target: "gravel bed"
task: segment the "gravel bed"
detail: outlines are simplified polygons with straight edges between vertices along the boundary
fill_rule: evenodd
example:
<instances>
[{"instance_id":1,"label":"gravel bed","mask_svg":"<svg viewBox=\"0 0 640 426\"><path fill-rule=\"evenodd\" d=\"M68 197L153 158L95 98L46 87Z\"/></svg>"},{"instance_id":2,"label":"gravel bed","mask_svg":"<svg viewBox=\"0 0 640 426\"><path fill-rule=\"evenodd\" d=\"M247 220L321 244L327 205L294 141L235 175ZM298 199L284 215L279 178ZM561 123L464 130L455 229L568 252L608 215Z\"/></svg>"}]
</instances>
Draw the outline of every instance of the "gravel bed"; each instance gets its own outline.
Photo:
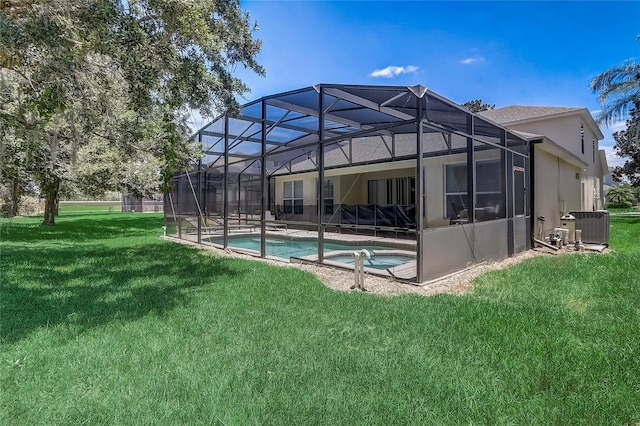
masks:
<instances>
[{"instance_id":1,"label":"gravel bed","mask_svg":"<svg viewBox=\"0 0 640 426\"><path fill-rule=\"evenodd\" d=\"M495 262L482 262L460 271L435 280L419 284L414 284L399 282L393 279L369 274L365 276L364 286L367 292L382 296L392 296L412 293L427 296L443 293L461 295L472 289L473 281L477 276L487 271L504 269L530 258L543 255L550 256L562 253L576 253L575 251L563 250L557 252L546 248L536 248L503 260ZM224 250L205 245L170 237L162 237L168 240L202 249L211 251L220 256L249 259L268 263L281 267L292 267L305 270L313 274L326 286L337 291L361 291L350 289L354 284L354 272L349 270L311 264L304 264L261 258L236 252L231 250Z\"/></svg>"}]
</instances>

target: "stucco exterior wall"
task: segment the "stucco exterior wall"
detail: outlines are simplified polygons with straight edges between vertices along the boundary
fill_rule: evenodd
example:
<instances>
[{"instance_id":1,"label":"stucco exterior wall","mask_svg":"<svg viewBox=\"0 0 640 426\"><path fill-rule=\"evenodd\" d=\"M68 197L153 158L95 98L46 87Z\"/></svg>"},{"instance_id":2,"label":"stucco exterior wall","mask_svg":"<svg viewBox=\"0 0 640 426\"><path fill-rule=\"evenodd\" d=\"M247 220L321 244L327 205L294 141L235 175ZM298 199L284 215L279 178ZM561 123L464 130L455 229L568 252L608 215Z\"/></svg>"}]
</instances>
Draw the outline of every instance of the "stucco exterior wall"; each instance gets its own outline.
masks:
<instances>
[{"instance_id":1,"label":"stucco exterior wall","mask_svg":"<svg viewBox=\"0 0 640 426\"><path fill-rule=\"evenodd\" d=\"M360 204L367 204L368 190L368 180L376 179L415 176L415 161L402 161L400 162L378 164L374 165L350 167L325 171L325 178L332 178L334 183L334 203L351 205ZM275 178L275 194L276 204L282 204L283 192L283 182L301 180L303 181L304 205L311 205L316 203L316 192L317 172L309 172Z\"/></svg>"},{"instance_id":2,"label":"stucco exterior wall","mask_svg":"<svg viewBox=\"0 0 640 426\"><path fill-rule=\"evenodd\" d=\"M390 163L386 163L329 170L325 171L325 177L334 179L334 204L361 205L368 203L368 181L387 178L415 177L415 164L413 160ZM450 225L450 220L446 218L445 205L445 164L466 163L467 159L466 154L456 154L454 155L442 156L427 158L423 161L425 168L425 202L425 226L430 228ZM276 204L282 204L283 181L303 180L304 205L312 205L316 203L316 186L317 172L312 172L276 178L275 188L276 194ZM476 153L476 160L494 158L494 151L481 151Z\"/></svg>"},{"instance_id":3,"label":"stucco exterior wall","mask_svg":"<svg viewBox=\"0 0 640 426\"><path fill-rule=\"evenodd\" d=\"M576 173L580 174L580 169L565 162L557 157L536 148L534 155L535 161L534 173L535 181L534 210L531 215L537 220L537 216L545 216L544 233L551 232L553 228L560 226L560 216L572 210L581 210L582 198L581 179L576 179Z\"/></svg>"},{"instance_id":4,"label":"stucco exterior wall","mask_svg":"<svg viewBox=\"0 0 640 426\"><path fill-rule=\"evenodd\" d=\"M415 177L415 163L412 161L404 161L395 164L396 168L392 169L387 168L385 164L366 166L368 171L362 171L358 174L351 174L345 175L335 179L340 181L342 190L337 199L344 204L368 204L368 181L387 178ZM352 172L348 168L345 172Z\"/></svg>"},{"instance_id":5,"label":"stucco exterior wall","mask_svg":"<svg viewBox=\"0 0 640 426\"><path fill-rule=\"evenodd\" d=\"M580 203L576 205L573 194L568 198L572 201L567 205L567 197L564 198L565 202L564 210L595 210L603 208L603 179L602 170L607 168L601 162L598 137L592 127L596 124L590 123L581 116L579 114L538 120L532 122L515 124L507 126L515 130L544 135L573 154L586 163L586 167L578 168L562 161L569 169L565 174L568 180L572 180L569 175L572 174L575 181L575 173L579 173L579 184ZM552 203L552 199L545 199L545 193L540 193L540 188L547 188L544 182L549 183L549 176L544 175L546 169L540 169L536 167L535 173L537 193L535 199L547 204ZM574 185L565 182L558 185L566 186L568 191L574 191ZM584 153L582 144L584 139ZM582 129L584 136L580 133ZM563 209L560 204L559 209ZM571 204L571 208L566 207Z\"/></svg>"},{"instance_id":6,"label":"stucco exterior wall","mask_svg":"<svg viewBox=\"0 0 640 426\"><path fill-rule=\"evenodd\" d=\"M303 180L303 205L316 204L316 183L317 173L313 172L311 173L307 173L295 175L292 175L280 178L276 178L275 182L275 195L277 204L283 204L283 190L284 182Z\"/></svg>"},{"instance_id":7,"label":"stucco exterior wall","mask_svg":"<svg viewBox=\"0 0 640 426\"><path fill-rule=\"evenodd\" d=\"M588 123L579 115L567 116L543 119L532 122L514 124L507 126L512 129L523 131L530 133L545 135L550 139L559 144L582 160L590 164L593 162L593 141L595 141L596 154L599 148L598 139ZM584 134L584 154L582 150L581 123Z\"/></svg>"}]
</instances>

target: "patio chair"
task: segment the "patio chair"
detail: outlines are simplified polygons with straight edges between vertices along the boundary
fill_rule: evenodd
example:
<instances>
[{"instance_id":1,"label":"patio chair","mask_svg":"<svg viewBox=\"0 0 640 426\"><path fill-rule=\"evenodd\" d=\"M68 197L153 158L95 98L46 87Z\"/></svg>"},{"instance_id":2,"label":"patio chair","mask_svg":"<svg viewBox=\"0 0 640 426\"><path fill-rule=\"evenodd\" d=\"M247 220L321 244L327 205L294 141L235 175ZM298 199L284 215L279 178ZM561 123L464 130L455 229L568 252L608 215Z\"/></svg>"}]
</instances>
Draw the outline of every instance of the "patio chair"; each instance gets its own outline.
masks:
<instances>
[{"instance_id":1,"label":"patio chair","mask_svg":"<svg viewBox=\"0 0 640 426\"><path fill-rule=\"evenodd\" d=\"M220 223L214 219L203 219L202 223L201 232L208 233L208 234L213 233L224 229L224 225ZM186 234L197 233L198 227L198 220L193 218L186 218L184 219L191 225L185 229Z\"/></svg>"},{"instance_id":2,"label":"patio chair","mask_svg":"<svg viewBox=\"0 0 640 426\"><path fill-rule=\"evenodd\" d=\"M274 218L270 210L266 210L268 211L265 211L265 222L266 226L272 228L272 230L277 230L282 229L287 230L287 224L281 223L276 223Z\"/></svg>"},{"instance_id":3,"label":"patio chair","mask_svg":"<svg viewBox=\"0 0 640 426\"><path fill-rule=\"evenodd\" d=\"M457 216L457 218L453 219L450 220L450 224L464 224L469 223L468 213L468 209L462 209Z\"/></svg>"}]
</instances>

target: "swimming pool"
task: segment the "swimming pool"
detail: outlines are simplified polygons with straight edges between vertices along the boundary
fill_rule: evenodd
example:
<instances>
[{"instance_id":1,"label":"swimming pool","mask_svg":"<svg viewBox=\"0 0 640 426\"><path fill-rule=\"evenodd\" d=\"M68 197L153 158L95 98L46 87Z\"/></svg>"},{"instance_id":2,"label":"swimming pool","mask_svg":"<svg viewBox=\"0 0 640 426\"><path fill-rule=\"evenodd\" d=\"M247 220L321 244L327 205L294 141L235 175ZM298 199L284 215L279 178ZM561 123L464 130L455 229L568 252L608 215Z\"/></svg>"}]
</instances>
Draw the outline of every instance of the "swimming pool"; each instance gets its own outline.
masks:
<instances>
[{"instance_id":1,"label":"swimming pool","mask_svg":"<svg viewBox=\"0 0 640 426\"><path fill-rule=\"evenodd\" d=\"M415 257L400 255L387 255L375 254L369 259L363 259L363 266L366 268L371 268L383 270L406 264L406 263L415 259ZM353 265L354 263L354 257L351 255L339 255L329 257L330 260L342 263Z\"/></svg>"},{"instance_id":2,"label":"swimming pool","mask_svg":"<svg viewBox=\"0 0 640 426\"><path fill-rule=\"evenodd\" d=\"M382 270L401 265L415 259L415 257L404 255L375 254L375 251L389 250L389 247L366 245L359 245L355 246L325 242L324 246L325 258L332 261L353 265L354 259L351 253L358 250L365 249L374 254L371 259L365 259L364 264L365 267ZM298 258L317 255L318 244L316 240L304 240L288 239L266 238L266 255L287 259L294 257ZM241 237L229 238L228 243L231 248L245 249L260 252L260 238L253 236L243 236ZM222 244L222 238L212 238L211 242L217 244ZM329 252L349 251L350 253L340 253L327 255Z\"/></svg>"},{"instance_id":3,"label":"swimming pool","mask_svg":"<svg viewBox=\"0 0 640 426\"><path fill-rule=\"evenodd\" d=\"M317 254L318 244L316 240L306 240L284 239L266 238L266 255L288 259L291 257L302 257ZM252 250L260 252L260 237L244 236L243 237L229 238L228 242L230 247ZM375 250L382 250L386 247L372 246L351 246L332 243L325 243L324 248L325 252L341 250L356 250L360 249ZM211 243L222 244L222 239L212 239Z\"/></svg>"}]
</instances>

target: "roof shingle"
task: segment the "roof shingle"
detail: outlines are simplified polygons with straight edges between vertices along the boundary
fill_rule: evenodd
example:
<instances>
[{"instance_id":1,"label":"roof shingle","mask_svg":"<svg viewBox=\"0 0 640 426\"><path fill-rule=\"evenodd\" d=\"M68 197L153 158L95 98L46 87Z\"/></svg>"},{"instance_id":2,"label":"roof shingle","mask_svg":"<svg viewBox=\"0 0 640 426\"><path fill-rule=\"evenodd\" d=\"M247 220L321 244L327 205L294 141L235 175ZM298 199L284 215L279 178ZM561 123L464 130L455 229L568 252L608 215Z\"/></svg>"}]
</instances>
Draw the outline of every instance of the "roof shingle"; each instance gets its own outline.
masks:
<instances>
[{"instance_id":1,"label":"roof shingle","mask_svg":"<svg viewBox=\"0 0 640 426\"><path fill-rule=\"evenodd\" d=\"M501 108L480 112L479 115L499 124L515 123L521 121L549 116L554 116L572 112L576 112L585 108L569 107L556 107L534 106L522 106L514 105Z\"/></svg>"}]
</instances>

